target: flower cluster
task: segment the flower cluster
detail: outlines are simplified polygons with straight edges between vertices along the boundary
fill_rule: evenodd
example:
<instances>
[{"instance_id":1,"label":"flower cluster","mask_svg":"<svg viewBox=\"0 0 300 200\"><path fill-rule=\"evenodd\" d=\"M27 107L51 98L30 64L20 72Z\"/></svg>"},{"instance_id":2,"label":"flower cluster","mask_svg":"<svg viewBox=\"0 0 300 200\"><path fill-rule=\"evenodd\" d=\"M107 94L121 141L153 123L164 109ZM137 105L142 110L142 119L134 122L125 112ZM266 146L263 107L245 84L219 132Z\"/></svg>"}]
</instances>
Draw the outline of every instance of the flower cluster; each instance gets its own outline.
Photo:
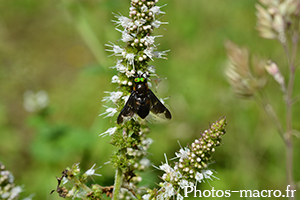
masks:
<instances>
[{"instance_id":1,"label":"flower cluster","mask_svg":"<svg viewBox=\"0 0 300 200\"><path fill-rule=\"evenodd\" d=\"M260 0L260 3L264 5L266 8L258 4L256 5L257 11L257 16L258 20L257 27L261 37L268 39L278 39L282 43L286 43L286 31L293 25L292 20L294 16L299 15L300 3L298 0Z\"/></svg>"},{"instance_id":2,"label":"flower cluster","mask_svg":"<svg viewBox=\"0 0 300 200\"><path fill-rule=\"evenodd\" d=\"M33 91L29 90L24 93L24 107L26 111L31 112L37 112L41 111L47 107L49 103L49 98L47 92L42 90L35 93Z\"/></svg>"},{"instance_id":3,"label":"flower cluster","mask_svg":"<svg viewBox=\"0 0 300 200\"><path fill-rule=\"evenodd\" d=\"M174 163L174 167L171 167L166 158L166 163L162 164L159 169L165 172L162 177L163 182L158 185L161 187L158 191L152 190L154 191L149 190L148 193L143 196L143 199L149 200L152 199L173 199L174 195L179 199L183 199L183 191L186 186L195 186L199 183L204 182L208 180L219 179L213 175L213 171L208 168L208 165L213 162L212 158L212 154L215 152L215 148L221 144L221 137L226 133L225 128L227 123L225 118L223 118L210 125L210 128L202 133L200 138L195 140L190 146L180 149L179 152L175 153L176 157L179 161Z\"/></svg>"},{"instance_id":4,"label":"flower cluster","mask_svg":"<svg viewBox=\"0 0 300 200\"><path fill-rule=\"evenodd\" d=\"M252 97L256 92L264 87L267 82L267 74L265 69L267 61L266 59L261 59L255 56L252 57L251 61L248 49L242 48L230 41L227 41L225 45L227 52L229 60L228 65L226 70L226 74L229 82L235 94L236 94L240 97L247 98Z\"/></svg>"},{"instance_id":5,"label":"flower cluster","mask_svg":"<svg viewBox=\"0 0 300 200\"><path fill-rule=\"evenodd\" d=\"M0 162L0 199L7 200L14 200L19 199L19 196L23 189L21 186L16 186L14 183L14 177L10 171L6 170L4 165ZM24 200L31 200L33 195L30 196L23 199Z\"/></svg>"},{"instance_id":6,"label":"flower cluster","mask_svg":"<svg viewBox=\"0 0 300 200\"><path fill-rule=\"evenodd\" d=\"M117 20L113 20L117 26L116 30L122 33L122 36L121 40L126 43L125 47L111 43L105 46L112 48L106 50L113 53L110 55L120 56L121 58L117 60L116 65L112 67L118 71L118 74L112 77L111 82L119 84L119 91L109 92L110 96L104 98L103 101L111 102L116 105L118 109L107 107L106 113L101 114L111 117L121 109L127 100L134 84L133 80L137 73L144 73L156 76L154 66L148 64L149 61L153 61L153 58L161 58L165 59L165 56L168 51L156 51L157 47L154 40L158 37L162 37L162 35L153 36L151 35L155 28L159 28L161 24L167 24L167 22L161 22L159 15L164 14L161 10L161 6L157 6L156 4L159 0L132 0L129 14L129 18L119 14L114 14ZM118 29L121 25L122 30Z\"/></svg>"},{"instance_id":7,"label":"flower cluster","mask_svg":"<svg viewBox=\"0 0 300 200\"><path fill-rule=\"evenodd\" d=\"M163 24L168 23L160 21L161 15L166 13L161 10L162 6L157 6L158 0L131 0L131 6L129 12L129 17L124 16L120 13L114 14L117 19L112 21L116 24L116 30L122 34L121 40L126 45L118 45L111 42L105 46L109 47L106 51L111 52L111 56L118 56L115 66L110 68L116 69L118 73L111 78L111 83L118 84L118 91L106 92L110 96L104 97L103 101L113 104L113 107L105 105L106 111L100 115L107 117L114 117L116 113L119 113L127 101L134 86L134 79L139 73L148 77L148 86L151 87L151 81L150 76L154 76L158 77L156 73L155 66L148 64L156 58L165 59L167 51L157 51L156 38L162 37L162 35L153 35L154 28L159 28ZM149 167L151 163L147 158L147 151L153 141L147 137L149 130L147 123L135 115L131 118L126 118L123 123L110 128L99 136L111 136L111 144L117 147L117 152L111 158L110 163L116 168L122 170L122 184L121 193L118 199L128 198L134 194L138 195L137 183L141 181L141 177L137 174L136 170L143 171Z\"/></svg>"},{"instance_id":8,"label":"flower cluster","mask_svg":"<svg viewBox=\"0 0 300 200\"><path fill-rule=\"evenodd\" d=\"M66 198L67 197L77 198L88 199L102 199L102 195L107 193L110 189L111 188L106 187L102 187L98 185L87 186L86 184L88 177L93 176L101 176L101 174L98 174L94 172L101 167L99 167L95 169L94 168L96 164L95 164L89 169L83 173L82 173L78 162L71 167L72 168L67 168L62 172L62 176L58 178L57 177L58 184L56 190L60 197ZM110 196L112 192L113 191L110 191ZM51 193L55 192L53 190Z\"/></svg>"}]
</instances>

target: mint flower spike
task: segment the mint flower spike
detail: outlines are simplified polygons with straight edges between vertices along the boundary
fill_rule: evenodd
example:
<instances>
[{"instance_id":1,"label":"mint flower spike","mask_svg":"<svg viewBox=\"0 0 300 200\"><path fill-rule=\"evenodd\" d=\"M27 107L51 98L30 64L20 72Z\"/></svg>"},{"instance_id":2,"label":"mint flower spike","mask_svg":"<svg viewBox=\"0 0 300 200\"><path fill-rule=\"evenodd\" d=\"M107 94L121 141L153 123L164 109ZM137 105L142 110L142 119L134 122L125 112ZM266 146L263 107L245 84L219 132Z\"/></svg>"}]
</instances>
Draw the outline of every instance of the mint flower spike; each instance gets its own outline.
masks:
<instances>
[{"instance_id":1,"label":"mint flower spike","mask_svg":"<svg viewBox=\"0 0 300 200\"><path fill-rule=\"evenodd\" d=\"M227 123L225 118L222 118L209 126L211 127L202 133L200 138L195 140L190 146L185 147L181 147L179 151L175 153L176 157L171 160L178 159L178 162L174 162L173 165L168 163L168 161L165 154L166 162L158 167L154 167L165 172L161 178L164 181L159 184L160 188L156 193L154 190L148 191L148 194L144 195L142 199L152 199L154 196L157 199L172 199L175 197L178 199L183 199L182 195L186 186L197 186L197 183L201 183L207 181L219 180L220 179L213 175L214 171L208 168L209 165L213 163L212 156L215 151L215 147L219 146L221 143L221 137L226 133L225 128Z\"/></svg>"},{"instance_id":2,"label":"mint flower spike","mask_svg":"<svg viewBox=\"0 0 300 200\"><path fill-rule=\"evenodd\" d=\"M4 200L10 200L21 199L20 197L19 199L20 193L24 192L23 187L24 186L16 186L14 182L14 178L13 174L9 171L5 169L5 167L1 161L0 162L0 198ZM33 194L31 194L31 195L27 197L22 199L23 200L32 200Z\"/></svg>"},{"instance_id":3,"label":"mint flower spike","mask_svg":"<svg viewBox=\"0 0 300 200\"><path fill-rule=\"evenodd\" d=\"M160 9L166 5L161 6L155 5L159 0L131 0L131 6L129 12L129 17L124 16L120 13L112 13L116 19L112 20L116 25L115 29L123 35L118 41L125 42L125 45L119 45L109 42L106 46L110 56L118 56L116 65L110 68L116 69L118 73L111 78L111 83L118 84L118 91L108 92L109 96L104 97L102 101L111 102L117 107L115 109L108 106L104 113L100 114L101 116L112 117L124 107L130 96L135 83L134 79L137 75L144 74L148 77L153 76L159 76L155 74L155 67L148 64L156 58L166 59L166 55L169 50L161 51L157 50L156 38L162 37L162 35L152 35L155 28L159 28L163 24L168 24L168 22L160 22L161 15L166 13ZM146 158L148 149L153 140L146 137L149 130L146 121L140 120L142 119L135 114L131 117L124 116L122 123L110 128L99 135L103 137L108 135L111 136L111 144L118 148L117 152L112 156L110 161L113 166L117 168L113 194L113 199L123 199L131 196L132 194L140 192L136 184L141 181L137 171L143 171L152 163ZM121 187L125 185L129 192L128 196ZM147 83L147 87L151 87L150 77Z\"/></svg>"}]
</instances>

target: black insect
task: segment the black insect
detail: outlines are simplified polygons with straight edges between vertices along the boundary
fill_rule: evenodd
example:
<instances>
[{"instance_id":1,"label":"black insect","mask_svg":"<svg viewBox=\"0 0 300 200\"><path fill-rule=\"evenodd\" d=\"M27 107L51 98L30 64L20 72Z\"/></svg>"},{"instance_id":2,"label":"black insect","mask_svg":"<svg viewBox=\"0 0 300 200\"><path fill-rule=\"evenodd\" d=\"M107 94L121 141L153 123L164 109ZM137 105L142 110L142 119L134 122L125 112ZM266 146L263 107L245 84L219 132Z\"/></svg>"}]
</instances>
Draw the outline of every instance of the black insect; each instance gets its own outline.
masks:
<instances>
[{"instance_id":1,"label":"black insect","mask_svg":"<svg viewBox=\"0 0 300 200\"><path fill-rule=\"evenodd\" d=\"M171 119L171 114L169 110L165 107L155 95L148 87L147 82L147 77L144 72L144 74L139 74L134 80L135 83L132 91L130 96L121 112L120 113L117 119L117 123L119 124L123 123L124 119L125 118L129 118L136 114L142 118L143 119L148 116L148 115L150 111L155 114L158 115L163 118L170 119Z\"/></svg>"}]
</instances>

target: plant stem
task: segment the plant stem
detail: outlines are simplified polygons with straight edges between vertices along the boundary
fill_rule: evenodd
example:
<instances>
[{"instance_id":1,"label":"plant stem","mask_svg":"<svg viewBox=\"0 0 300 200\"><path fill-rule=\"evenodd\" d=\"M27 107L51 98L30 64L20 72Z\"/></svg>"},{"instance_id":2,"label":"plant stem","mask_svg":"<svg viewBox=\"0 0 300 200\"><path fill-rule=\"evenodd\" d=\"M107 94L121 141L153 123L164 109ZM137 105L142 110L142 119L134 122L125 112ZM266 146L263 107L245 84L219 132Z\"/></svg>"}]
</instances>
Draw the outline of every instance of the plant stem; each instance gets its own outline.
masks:
<instances>
[{"instance_id":1,"label":"plant stem","mask_svg":"<svg viewBox=\"0 0 300 200\"><path fill-rule=\"evenodd\" d=\"M297 42L298 38L295 33L292 36L292 48L291 52L290 52L286 42L280 42L283 47L287 60L289 68L289 79L286 92L285 94L286 110L286 130L283 139L285 143L286 153L286 177L287 185L290 185L292 190L294 189L293 174L293 153L292 132L292 106L293 102L292 95L295 76L295 64L294 66L295 61L295 57L297 49ZM291 200L295 199L293 197L289 197L290 200Z\"/></svg>"},{"instance_id":2,"label":"plant stem","mask_svg":"<svg viewBox=\"0 0 300 200\"><path fill-rule=\"evenodd\" d=\"M77 176L71 176L73 177L69 179L70 181L74 183L74 186L75 184L78 188L82 188L86 193L88 193L92 191L90 188L77 178L75 177Z\"/></svg>"},{"instance_id":3,"label":"plant stem","mask_svg":"<svg viewBox=\"0 0 300 200\"><path fill-rule=\"evenodd\" d=\"M294 73L291 69L290 77L288 85L287 95L286 100L286 131L285 135L286 155L286 168L287 184L290 185L291 185L291 189L294 189L293 174L293 151L292 132L292 93L294 82ZM290 199L295 199L291 197L290 197Z\"/></svg>"},{"instance_id":4,"label":"plant stem","mask_svg":"<svg viewBox=\"0 0 300 200\"><path fill-rule=\"evenodd\" d=\"M122 170L119 168L117 168L115 176L115 180L113 194L113 200L118 200L119 194L120 189L122 184Z\"/></svg>"},{"instance_id":5,"label":"plant stem","mask_svg":"<svg viewBox=\"0 0 300 200\"><path fill-rule=\"evenodd\" d=\"M283 129L281 124L273 108L270 104L263 91L259 91L257 97L256 95L255 99L259 105L261 105L264 110L267 114L270 119L274 124L277 129L278 133L283 140L284 142L284 129Z\"/></svg>"},{"instance_id":6,"label":"plant stem","mask_svg":"<svg viewBox=\"0 0 300 200\"><path fill-rule=\"evenodd\" d=\"M295 76L295 63L297 51L298 39L298 35L299 17L296 17L294 31L292 37L292 46L291 55L287 54L288 59L290 60L289 65L289 80L287 88L286 99L286 131L285 135L286 153L286 168L287 184L290 185L292 190L296 188L295 187L293 179L293 150L292 119L292 107L293 101L292 96L294 84ZM289 197L290 200L295 199L295 197Z\"/></svg>"}]
</instances>

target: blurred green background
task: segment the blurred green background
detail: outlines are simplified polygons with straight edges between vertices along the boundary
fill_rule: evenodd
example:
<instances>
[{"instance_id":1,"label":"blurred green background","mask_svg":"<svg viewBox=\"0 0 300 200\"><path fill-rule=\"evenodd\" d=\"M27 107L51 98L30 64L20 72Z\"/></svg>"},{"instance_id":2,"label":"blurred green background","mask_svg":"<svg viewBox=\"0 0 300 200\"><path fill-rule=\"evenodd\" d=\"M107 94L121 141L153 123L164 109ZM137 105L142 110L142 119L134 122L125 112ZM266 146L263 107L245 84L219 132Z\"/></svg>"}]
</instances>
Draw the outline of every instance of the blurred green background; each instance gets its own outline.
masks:
<instances>
[{"instance_id":1,"label":"blurred green background","mask_svg":"<svg viewBox=\"0 0 300 200\"><path fill-rule=\"evenodd\" d=\"M109 165L105 165L113 149L108 137L102 138L97 136L113 125L114 118L103 118L97 116L106 110L101 101L105 91L115 91L116 85L110 83L111 78L116 72L111 66L115 65L116 57L108 57L103 45L110 41L116 43L122 35L114 29L112 12L128 16L130 0L0 0L0 159L15 176L15 184L24 185L23 197L35 193L34 199L44 199L51 200L60 199L56 193L50 195L51 190L55 189L57 184L55 176L59 176L64 168L80 161L83 171L89 168L95 163L103 168L96 172L106 175L93 180L102 185L112 185L114 172ZM227 60L223 41L229 39L243 46L248 46L252 52L274 60L281 67L283 74L287 74L286 61L281 48L278 42L259 38L256 30L255 1L251 0L238 1L234 0L188 0L161 0L158 5L168 4L162 9L167 14L161 19L170 23L155 31L156 36L162 34L166 37L158 38L159 50L170 50L167 60L156 60L152 64L156 66L157 74L168 78L160 83L157 93L159 97L171 96L167 103L174 118L170 122L161 124L151 124L151 137L154 141L149 156L154 165L158 166L164 159L164 152L170 158L175 157L174 152L179 149L178 140L182 146L191 143L212 122L225 115L228 121L227 132L223 139L223 145L216 150L215 157L216 163L210 166L218 172L217 176L221 180L203 184L203 188L210 189L211 184L216 190L269 189L282 191L286 189L284 144L266 115L254 101L237 99L232 92L224 75L224 67ZM48 108L39 113L30 113L23 108L24 93L29 90L36 92L42 90L46 91L50 100ZM271 78L265 90L283 123L285 110L283 97L277 84ZM159 182L158 176L163 174L152 167L149 172L143 174L144 182L152 188ZM294 179L300 181L299 140L295 138L294 161ZM297 103L294 107L294 128L300 130L299 115L300 108ZM299 79L295 80L295 94L300 92Z\"/></svg>"}]
</instances>

